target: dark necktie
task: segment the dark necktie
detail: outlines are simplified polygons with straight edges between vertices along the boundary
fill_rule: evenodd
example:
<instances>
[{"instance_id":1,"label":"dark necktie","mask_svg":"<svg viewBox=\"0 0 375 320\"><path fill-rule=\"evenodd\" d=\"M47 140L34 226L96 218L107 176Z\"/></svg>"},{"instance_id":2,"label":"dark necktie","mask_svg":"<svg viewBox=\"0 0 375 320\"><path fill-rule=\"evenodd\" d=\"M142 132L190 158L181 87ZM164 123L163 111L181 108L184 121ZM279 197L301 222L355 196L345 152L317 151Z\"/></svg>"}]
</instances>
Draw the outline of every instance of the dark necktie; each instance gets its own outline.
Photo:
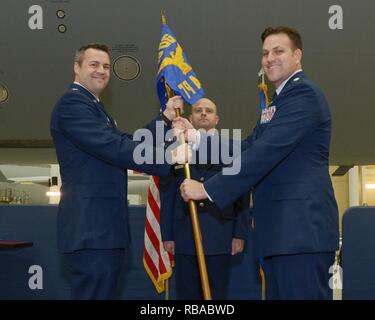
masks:
<instances>
[{"instance_id":1,"label":"dark necktie","mask_svg":"<svg viewBox=\"0 0 375 320\"><path fill-rule=\"evenodd\" d=\"M98 105L99 104L102 111L106 116L107 118L110 122L113 128L117 128L117 124L111 116L107 113L103 104L101 101L98 101Z\"/></svg>"},{"instance_id":2,"label":"dark necktie","mask_svg":"<svg viewBox=\"0 0 375 320\"><path fill-rule=\"evenodd\" d=\"M276 100L277 96L277 92L275 91L272 97L270 104Z\"/></svg>"}]
</instances>

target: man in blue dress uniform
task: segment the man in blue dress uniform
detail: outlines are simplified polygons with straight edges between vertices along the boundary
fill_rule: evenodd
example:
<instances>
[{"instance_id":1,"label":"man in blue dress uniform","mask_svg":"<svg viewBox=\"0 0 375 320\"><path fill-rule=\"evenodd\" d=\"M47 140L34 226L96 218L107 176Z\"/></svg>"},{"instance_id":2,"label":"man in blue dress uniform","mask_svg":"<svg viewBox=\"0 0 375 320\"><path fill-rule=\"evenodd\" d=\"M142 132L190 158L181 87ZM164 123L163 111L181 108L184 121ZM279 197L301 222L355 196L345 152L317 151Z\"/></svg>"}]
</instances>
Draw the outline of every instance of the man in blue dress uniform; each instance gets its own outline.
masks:
<instances>
[{"instance_id":1,"label":"man in blue dress uniform","mask_svg":"<svg viewBox=\"0 0 375 320\"><path fill-rule=\"evenodd\" d=\"M244 247L244 240L247 235L249 226L247 217L249 210L249 195L241 197L222 211L209 201L198 201L197 205L209 282L213 299L227 299L231 264L231 256L241 252ZM176 291L177 299L203 299L201 284L190 216L188 208L177 189L184 179L184 165L178 165L174 167L174 172L167 178L160 178L161 220L161 233L165 249L174 255L175 261L174 273L176 281ZM219 121L216 105L210 100L202 97L191 109L190 120L194 128L204 130L209 135L214 135L221 143L225 143L215 128ZM201 181L205 181L222 170L222 164L199 161L198 151L195 155L196 164L190 166L192 178ZM219 148L209 150L220 154Z\"/></svg>"},{"instance_id":2,"label":"man in blue dress uniform","mask_svg":"<svg viewBox=\"0 0 375 320\"><path fill-rule=\"evenodd\" d=\"M329 287L329 268L334 262L335 252L338 248L338 210L329 173L329 150L331 130L331 115L325 96L318 86L308 79L302 70L302 38L296 30L286 27L266 28L262 35L263 48L262 65L268 80L275 86L276 94L269 106L265 108L254 131L243 143L244 149L241 154L241 172L237 175L225 175L219 173L203 183L192 180L185 180L180 189L185 200L191 199L200 200L208 198L218 207L225 208L243 193L253 189L255 224L255 245L259 256L263 258L263 267L266 279L266 298L271 299L332 299L332 291Z\"/></svg>"},{"instance_id":3,"label":"man in blue dress uniform","mask_svg":"<svg viewBox=\"0 0 375 320\"><path fill-rule=\"evenodd\" d=\"M110 77L110 59L107 46L98 44L91 44L82 47L76 52L74 67L75 80L68 91L58 101L52 113L51 132L56 149L62 181L61 198L58 210L58 219L57 232L59 249L67 259L71 274L71 299L114 299L116 295L116 286L124 257L124 249L129 243L129 229L127 199L127 168L158 175L168 175L171 167L166 164L146 164L138 165L133 158L133 152L137 145L131 136L120 131L112 118L105 110L99 99L100 94L107 85ZM163 117L173 120L174 108L182 108L183 103L179 96L168 101ZM156 127L156 119L146 127L154 132ZM154 152L164 152L163 148L156 149L151 146ZM175 152L172 156L172 162L177 161Z\"/></svg>"}]
</instances>

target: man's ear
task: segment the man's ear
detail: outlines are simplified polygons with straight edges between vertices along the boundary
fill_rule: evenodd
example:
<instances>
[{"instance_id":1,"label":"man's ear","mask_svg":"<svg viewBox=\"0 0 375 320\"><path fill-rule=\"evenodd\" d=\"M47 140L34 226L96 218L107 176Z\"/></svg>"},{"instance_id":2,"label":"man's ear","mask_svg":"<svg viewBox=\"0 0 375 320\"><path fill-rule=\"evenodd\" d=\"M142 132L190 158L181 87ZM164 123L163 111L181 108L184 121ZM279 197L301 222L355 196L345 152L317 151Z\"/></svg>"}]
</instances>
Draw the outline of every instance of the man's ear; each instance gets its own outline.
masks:
<instances>
[{"instance_id":1,"label":"man's ear","mask_svg":"<svg viewBox=\"0 0 375 320\"><path fill-rule=\"evenodd\" d=\"M80 66L79 65L76 61L74 64L74 71L75 77L79 72Z\"/></svg>"},{"instance_id":2,"label":"man's ear","mask_svg":"<svg viewBox=\"0 0 375 320\"><path fill-rule=\"evenodd\" d=\"M219 122L219 117L220 116L216 115L216 119L215 122L217 126Z\"/></svg>"},{"instance_id":3,"label":"man's ear","mask_svg":"<svg viewBox=\"0 0 375 320\"><path fill-rule=\"evenodd\" d=\"M301 49L297 49L294 51L294 55L296 59L296 63L297 63L301 64L302 56L302 51Z\"/></svg>"}]
</instances>

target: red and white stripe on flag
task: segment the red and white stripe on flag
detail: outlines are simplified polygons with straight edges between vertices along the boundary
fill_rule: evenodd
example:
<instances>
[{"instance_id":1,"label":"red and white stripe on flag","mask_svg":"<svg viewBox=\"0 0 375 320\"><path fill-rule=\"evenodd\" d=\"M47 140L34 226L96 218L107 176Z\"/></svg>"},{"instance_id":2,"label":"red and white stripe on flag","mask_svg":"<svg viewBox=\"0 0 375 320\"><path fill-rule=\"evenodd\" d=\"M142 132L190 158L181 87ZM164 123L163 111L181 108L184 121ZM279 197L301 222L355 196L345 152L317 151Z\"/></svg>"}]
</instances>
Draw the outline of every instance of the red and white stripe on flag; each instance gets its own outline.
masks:
<instances>
[{"instance_id":1,"label":"red and white stripe on flag","mask_svg":"<svg viewBox=\"0 0 375 320\"><path fill-rule=\"evenodd\" d=\"M146 216L144 240L144 247L143 264L148 274L153 282L158 293L165 291L165 282L172 274L173 256L164 250L161 238L160 223L160 197L159 178L151 175L150 180L150 184L148 190L148 199L147 203Z\"/></svg>"}]
</instances>

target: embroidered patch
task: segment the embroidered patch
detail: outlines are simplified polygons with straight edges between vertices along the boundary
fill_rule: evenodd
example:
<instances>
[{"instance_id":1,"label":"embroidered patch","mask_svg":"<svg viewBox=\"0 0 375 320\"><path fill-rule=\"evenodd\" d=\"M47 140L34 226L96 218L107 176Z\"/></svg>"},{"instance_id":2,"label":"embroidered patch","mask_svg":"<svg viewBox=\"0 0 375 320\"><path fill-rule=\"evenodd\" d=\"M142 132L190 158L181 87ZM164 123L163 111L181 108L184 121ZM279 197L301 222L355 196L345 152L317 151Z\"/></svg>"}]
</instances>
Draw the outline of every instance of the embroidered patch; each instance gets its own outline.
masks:
<instances>
[{"instance_id":1,"label":"embroidered patch","mask_svg":"<svg viewBox=\"0 0 375 320\"><path fill-rule=\"evenodd\" d=\"M260 123L262 124L269 123L272 119L276 111L276 106L269 106L263 110L261 115L261 119Z\"/></svg>"}]
</instances>

